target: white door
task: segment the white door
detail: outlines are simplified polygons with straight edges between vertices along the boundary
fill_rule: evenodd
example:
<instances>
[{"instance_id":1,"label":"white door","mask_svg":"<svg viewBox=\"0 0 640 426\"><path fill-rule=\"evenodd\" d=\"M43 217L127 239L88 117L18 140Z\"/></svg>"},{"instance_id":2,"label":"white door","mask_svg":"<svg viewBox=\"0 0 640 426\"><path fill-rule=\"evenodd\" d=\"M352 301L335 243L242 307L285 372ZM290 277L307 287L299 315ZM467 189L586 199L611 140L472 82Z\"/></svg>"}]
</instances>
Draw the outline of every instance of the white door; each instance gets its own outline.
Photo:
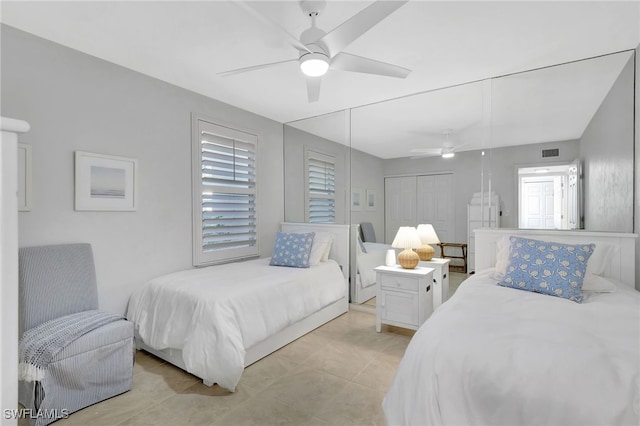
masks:
<instances>
[{"instance_id":1,"label":"white door","mask_svg":"<svg viewBox=\"0 0 640 426\"><path fill-rule=\"evenodd\" d=\"M547 180L523 180L522 185L523 196L522 199L522 207L520 227L532 229L553 229L557 227L556 221L560 218L558 209L556 207L554 178ZM557 204L559 205L559 199Z\"/></svg>"},{"instance_id":2,"label":"white door","mask_svg":"<svg viewBox=\"0 0 640 426\"><path fill-rule=\"evenodd\" d=\"M385 178L385 239L384 243L391 244L400 226L416 226L416 176L409 176L407 177L401 177Z\"/></svg>"},{"instance_id":3,"label":"white door","mask_svg":"<svg viewBox=\"0 0 640 426\"><path fill-rule=\"evenodd\" d=\"M432 224L440 241L445 242L455 242L455 223L454 210L453 187L453 173L445 174L418 176L417 181L417 220L415 225L420 224Z\"/></svg>"}]
</instances>

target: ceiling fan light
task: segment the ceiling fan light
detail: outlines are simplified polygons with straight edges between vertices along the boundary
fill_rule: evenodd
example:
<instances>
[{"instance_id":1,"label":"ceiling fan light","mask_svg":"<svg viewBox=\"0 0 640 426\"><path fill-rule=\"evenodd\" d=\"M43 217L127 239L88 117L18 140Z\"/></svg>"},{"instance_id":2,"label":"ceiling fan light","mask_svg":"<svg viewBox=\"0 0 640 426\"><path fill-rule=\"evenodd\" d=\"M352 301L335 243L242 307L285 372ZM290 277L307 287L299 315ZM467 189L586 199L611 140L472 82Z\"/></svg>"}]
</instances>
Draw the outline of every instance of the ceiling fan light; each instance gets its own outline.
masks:
<instances>
[{"instance_id":1,"label":"ceiling fan light","mask_svg":"<svg viewBox=\"0 0 640 426\"><path fill-rule=\"evenodd\" d=\"M329 65L328 57L321 53L310 53L305 55L300 58L300 67L303 73L308 76L313 77L318 77L324 75L328 71Z\"/></svg>"},{"instance_id":2,"label":"ceiling fan light","mask_svg":"<svg viewBox=\"0 0 640 426\"><path fill-rule=\"evenodd\" d=\"M453 158L455 155L455 153L453 152L444 152L446 153L442 153L442 158L446 158L445 159L449 158Z\"/></svg>"}]
</instances>

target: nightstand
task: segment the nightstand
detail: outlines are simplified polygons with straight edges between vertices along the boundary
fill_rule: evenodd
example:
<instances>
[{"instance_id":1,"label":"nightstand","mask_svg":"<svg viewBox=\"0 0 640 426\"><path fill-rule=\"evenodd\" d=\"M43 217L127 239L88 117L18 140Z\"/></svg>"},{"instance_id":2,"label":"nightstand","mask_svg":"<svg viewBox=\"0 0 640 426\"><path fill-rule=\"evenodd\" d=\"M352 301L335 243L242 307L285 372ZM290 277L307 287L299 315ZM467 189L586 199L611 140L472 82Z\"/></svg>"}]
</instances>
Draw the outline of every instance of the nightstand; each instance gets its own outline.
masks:
<instances>
[{"instance_id":1,"label":"nightstand","mask_svg":"<svg viewBox=\"0 0 640 426\"><path fill-rule=\"evenodd\" d=\"M382 323L416 330L422 325L431 314L433 309L433 276L434 268L420 267L413 269L404 269L399 266L379 266L374 269L377 275L376 332L380 332Z\"/></svg>"},{"instance_id":2,"label":"nightstand","mask_svg":"<svg viewBox=\"0 0 640 426\"><path fill-rule=\"evenodd\" d=\"M449 296L449 269L450 259L446 258L433 258L429 261L419 261L419 267L425 267L434 268L433 277L433 282L434 286L433 291L433 310L437 309L440 305L448 300Z\"/></svg>"}]
</instances>

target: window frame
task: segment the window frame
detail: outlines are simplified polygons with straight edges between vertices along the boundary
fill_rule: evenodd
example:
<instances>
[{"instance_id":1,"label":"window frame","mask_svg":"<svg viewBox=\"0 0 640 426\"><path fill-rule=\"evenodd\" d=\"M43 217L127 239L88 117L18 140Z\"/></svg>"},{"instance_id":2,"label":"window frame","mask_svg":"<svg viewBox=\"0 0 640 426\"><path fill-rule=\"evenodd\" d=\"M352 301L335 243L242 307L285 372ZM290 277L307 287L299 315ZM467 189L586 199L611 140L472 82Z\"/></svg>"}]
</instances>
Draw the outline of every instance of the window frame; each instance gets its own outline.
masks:
<instances>
[{"instance_id":1,"label":"window frame","mask_svg":"<svg viewBox=\"0 0 640 426\"><path fill-rule=\"evenodd\" d=\"M192 257L194 266L205 266L256 257L260 256L259 192L258 187L259 183L258 172L259 146L257 132L246 129L241 129L236 126L198 114L192 114L192 139L191 146L192 168L191 172L192 178ZM253 170L255 177L253 190L244 189L235 193L241 194L252 193L254 197L255 237L255 245L247 247L222 249L208 252L203 249L203 220L204 222L202 203L203 190L202 165L202 136L203 130L218 137L253 145L255 155ZM234 193L229 187L220 190L230 193Z\"/></svg>"}]
</instances>

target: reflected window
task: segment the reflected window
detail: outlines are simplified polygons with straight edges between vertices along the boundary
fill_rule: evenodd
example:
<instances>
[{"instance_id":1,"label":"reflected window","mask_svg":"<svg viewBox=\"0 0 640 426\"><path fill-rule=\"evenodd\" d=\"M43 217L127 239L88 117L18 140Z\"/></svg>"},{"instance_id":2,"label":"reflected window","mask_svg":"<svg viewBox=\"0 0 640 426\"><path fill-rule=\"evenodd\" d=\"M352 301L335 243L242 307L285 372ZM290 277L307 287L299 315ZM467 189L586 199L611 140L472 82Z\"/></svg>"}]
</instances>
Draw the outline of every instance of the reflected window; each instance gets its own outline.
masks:
<instances>
[{"instance_id":1,"label":"reflected window","mask_svg":"<svg viewBox=\"0 0 640 426\"><path fill-rule=\"evenodd\" d=\"M307 149L305 154L307 175L306 206L306 221L313 223L331 223L335 222L335 168L336 160L334 156Z\"/></svg>"}]
</instances>

